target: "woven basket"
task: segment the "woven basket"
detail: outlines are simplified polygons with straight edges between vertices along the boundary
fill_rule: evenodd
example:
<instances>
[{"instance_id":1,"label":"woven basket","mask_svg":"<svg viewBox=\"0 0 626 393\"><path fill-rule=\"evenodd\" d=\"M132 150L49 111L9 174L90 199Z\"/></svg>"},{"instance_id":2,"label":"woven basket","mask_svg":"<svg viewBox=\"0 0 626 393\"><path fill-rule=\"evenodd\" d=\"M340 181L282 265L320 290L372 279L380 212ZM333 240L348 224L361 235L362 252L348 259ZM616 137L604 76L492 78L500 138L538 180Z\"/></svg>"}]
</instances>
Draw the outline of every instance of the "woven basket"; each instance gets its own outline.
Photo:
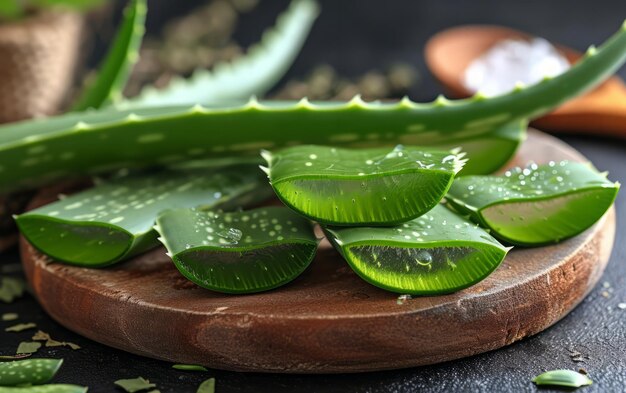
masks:
<instances>
[{"instance_id":1,"label":"woven basket","mask_svg":"<svg viewBox=\"0 0 626 393\"><path fill-rule=\"evenodd\" d=\"M57 113L61 108L73 81L80 46L83 21L82 15L74 13L53 13L49 12L36 15L22 21L0 25L0 123L15 121Z\"/></svg>"}]
</instances>

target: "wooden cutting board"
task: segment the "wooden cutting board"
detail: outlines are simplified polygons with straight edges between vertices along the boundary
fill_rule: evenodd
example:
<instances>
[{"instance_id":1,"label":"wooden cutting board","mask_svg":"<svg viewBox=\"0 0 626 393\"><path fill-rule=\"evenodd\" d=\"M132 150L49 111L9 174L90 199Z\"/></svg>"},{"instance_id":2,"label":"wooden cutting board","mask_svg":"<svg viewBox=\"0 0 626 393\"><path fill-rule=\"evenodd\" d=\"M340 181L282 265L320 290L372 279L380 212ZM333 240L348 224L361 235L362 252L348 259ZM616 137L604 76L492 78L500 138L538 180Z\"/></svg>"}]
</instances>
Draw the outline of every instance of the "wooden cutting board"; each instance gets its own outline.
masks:
<instances>
[{"instance_id":1,"label":"wooden cutting board","mask_svg":"<svg viewBox=\"0 0 626 393\"><path fill-rule=\"evenodd\" d=\"M615 214L612 208L595 226L577 237L553 246L531 249L514 249L492 275L475 286L451 295L417 298L398 304L396 295L371 286L356 276L335 251L323 243L316 259L305 273L287 286L265 293L241 296L218 294L198 287L181 276L161 248L116 266L100 270L73 267L55 263L38 253L22 239L21 246L24 266L29 280L42 306L55 319L66 327L95 341L133 353L178 363L200 364L213 368L246 371L293 373L323 373L358 372L425 365L464 357L499 348L542 331L559 320L577 305L598 281L609 259L615 233ZM557 139L532 130L513 164L524 165L529 159L540 163L552 160L584 160L581 155ZM50 197L41 194L39 203Z\"/></svg>"}]
</instances>

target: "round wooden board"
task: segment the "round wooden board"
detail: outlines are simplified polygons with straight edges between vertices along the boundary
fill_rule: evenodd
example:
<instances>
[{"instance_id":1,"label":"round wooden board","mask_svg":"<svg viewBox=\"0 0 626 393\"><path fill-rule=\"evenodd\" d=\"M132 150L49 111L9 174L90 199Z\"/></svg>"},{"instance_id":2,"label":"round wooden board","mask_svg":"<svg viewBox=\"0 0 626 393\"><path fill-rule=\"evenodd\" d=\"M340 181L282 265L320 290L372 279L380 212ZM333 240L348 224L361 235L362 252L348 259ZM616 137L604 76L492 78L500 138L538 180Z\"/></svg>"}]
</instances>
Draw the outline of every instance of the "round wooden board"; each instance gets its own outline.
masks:
<instances>
[{"instance_id":1,"label":"round wooden board","mask_svg":"<svg viewBox=\"0 0 626 393\"><path fill-rule=\"evenodd\" d=\"M304 274L287 286L265 293L242 296L218 294L199 288L181 276L161 248L119 265L101 270L73 267L55 263L38 253L22 239L21 243L23 261L28 278L41 304L52 317L68 328L98 342L130 352L177 363L200 364L213 368L246 371L293 373L323 373L358 372L419 366L460 358L499 348L546 329L572 310L596 284L609 258L615 233L615 215L613 207L601 221L581 235L557 245L532 249L514 249L492 275L475 286L451 295L416 298L397 305L397 295L373 287L357 277L328 244L322 244L316 260ZM551 160L585 159L571 148L552 137L532 131L513 164L524 165L529 159L539 163Z\"/></svg>"}]
</instances>

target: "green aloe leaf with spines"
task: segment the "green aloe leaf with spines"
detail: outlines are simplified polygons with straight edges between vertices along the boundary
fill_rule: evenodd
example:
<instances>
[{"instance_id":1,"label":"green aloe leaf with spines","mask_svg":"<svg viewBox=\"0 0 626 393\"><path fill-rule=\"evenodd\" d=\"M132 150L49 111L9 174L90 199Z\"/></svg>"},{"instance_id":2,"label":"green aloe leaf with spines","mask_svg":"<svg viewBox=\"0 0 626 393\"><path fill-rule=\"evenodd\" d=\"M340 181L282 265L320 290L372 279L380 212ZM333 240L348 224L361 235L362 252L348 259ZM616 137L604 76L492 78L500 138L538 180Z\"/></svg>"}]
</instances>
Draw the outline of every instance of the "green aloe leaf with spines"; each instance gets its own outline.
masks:
<instances>
[{"instance_id":1,"label":"green aloe leaf with spines","mask_svg":"<svg viewBox=\"0 0 626 393\"><path fill-rule=\"evenodd\" d=\"M491 230L491 234L508 243L516 245L533 246L557 242L575 236L593 225L611 206L619 190L619 184L608 180L605 173L600 173L588 163L562 161L541 165L531 164L525 168L513 168L501 176L467 176L455 180L446 198L449 204L461 212L469 214L475 222Z\"/></svg>"},{"instance_id":2,"label":"green aloe leaf with spines","mask_svg":"<svg viewBox=\"0 0 626 393\"><path fill-rule=\"evenodd\" d=\"M479 94L469 99L450 101L440 98L429 104L418 104L406 99L396 103L364 103L358 96L347 103L312 103L304 99L298 103L270 102L262 104L253 99L243 106L211 107L160 107L131 110L109 110L77 115L73 114L42 120L33 120L0 127L0 188L5 192L76 174L167 161L182 161L194 155L208 157L253 155L260 149L274 149L299 144L322 144L361 147L403 144L408 145L437 145L453 143L464 148L472 159L471 151L459 142L490 137L496 131L544 114L571 98L595 86L619 68L626 58L626 22L619 31L597 50L591 52L563 74L528 87L516 89L508 94L487 98ZM511 140L509 146L518 146L519 140Z\"/></svg>"},{"instance_id":3,"label":"green aloe leaf with spines","mask_svg":"<svg viewBox=\"0 0 626 393\"><path fill-rule=\"evenodd\" d=\"M248 204L261 202L272 193L261 172L249 166L232 166L211 171L206 170L172 171L113 180L18 216L16 220L20 231L37 249L56 260L72 264L94 267L103 266L118 262L158 245L156 233L152 228L160 211L172 208L194 207L211 208L233 208Z\"/></svg>"},{"instance_id":4,"label":"green aloe leaf with spines","mask_svg":"<svg viewBox=\"0 0 626 393\"><path fill-rule=\"evenodd\" d=\"M147 0L131 0L124 12L124 17L118 32L94 80L85 90L72 109L76 111L83 111L91 108L96 109L113 103L120 102L123 98L122 93L134 65L139 59L139 51L145 30L145 21L147 10Z\"/></svg>"},{"instance_id":5,"label":"green aloe leaf with spines","mask_svg":"<svg viewBox=\"0 0 626 393\"><path fill-rule=\"evenodd\" d=\"M221 103L227 101L243 101L255 95L261 96L274 86L292 64L303 45L320 9L314 0L293 0L287 11L280 15L275 26L264 34L261 42L250 48L247 54L229 63L218 63L212 71L197 69L189 79L174 78L166 88L158 90L152 86L147 87L138 95L119 104L123 108L134 107Z\"/></svg>"},{"instance_id":6,"label":"green aloe leaf with spines","mask_svg":"<svg viewBox=\"0 0 626 393\"><path fill-rule=\"evenodd\" d=\"M286 205L317 222L328 225L364 226L369 225L392 225L413 219L432 209L444 197L455 176L465 164L464 154L458 149L447 151L419 147L399 145L392 149L385 148L363 149L344 149L313 145L303 145L287 148L273 153L266 151L261 152L268 164L267 168L263 167L276 194Z\"/></svg>"},{"instance_id":7,"label":"green aloe leaf with spines","mask_svg":"<svg viewBox=\"0 0 626 393\"><path fill-rule=\"evenodd\" d=\"M394 227L325 227L327 237L357 274L365 280L374 285L387 290L404 294L428 295L450 293L470 286L482 280L498 267L506 255L508 250L484 230L441 205L437 206L419 218Z\"/></svg>"},{"instance_id":8,"label":"green aloe leaf with spines","mask_svg":"<svg viewBox=\"0 0 626 393\"><path fill-rule=\"evenodd\" d=\"M182 209L168 211L159 216L155 227L175 264L181 273L190 280L202 287L225 293L252 293L272 289L290 282L303 272L313 259L316 251L318 242L315 236L310 222L289 209L284 207L267 207L252 210L228 213Z\"/></svg>"},{"instance_id":9,"label":"green aloe leaf with spines","mask_svg":"<svg viewBox=\"0 0 626 393\"><path fill-rule=\"evenodd\" d=\"M0 362L0 386L14 386L30 384L37 385L44 384L53 378L63 363L63 359L27 359L8 362Z\"/></svg>"},{"instance_id":10,"label":"green aloe leaf with spines","mask_svg":"<svg viewBox=\"0 0 626 393\"><path fill-rule=\"evenodd\" d=\"M19 387L4 387L0 388L0 393L87 393L88 388L82 386L66 384L50 384L46 385L31 386Z\"/></svg>"}]
</instances>

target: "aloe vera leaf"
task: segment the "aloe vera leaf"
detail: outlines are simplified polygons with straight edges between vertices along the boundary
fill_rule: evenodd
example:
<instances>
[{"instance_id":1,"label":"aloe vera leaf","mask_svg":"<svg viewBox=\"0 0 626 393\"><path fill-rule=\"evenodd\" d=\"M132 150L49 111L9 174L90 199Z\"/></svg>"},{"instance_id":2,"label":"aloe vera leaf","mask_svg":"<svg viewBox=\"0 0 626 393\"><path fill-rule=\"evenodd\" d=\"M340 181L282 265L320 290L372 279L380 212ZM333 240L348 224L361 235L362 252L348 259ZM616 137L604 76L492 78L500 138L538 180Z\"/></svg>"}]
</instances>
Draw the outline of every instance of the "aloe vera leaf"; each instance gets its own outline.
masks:
<instances>
[{"instance_id":1,"label":"aloe vera leaf","mask_svg":"<svg viewBox=\"0 0 626 393\"><path fill-rule=\"evenodd\" d=\"M50 384L46 385L31 386L19 387L0 387L0 393L87 393L88 388L82 386L66 384Z\"/></svg>"},{"instance_id":2,"label":"aloe vera leaf","mask_svg":"<svg viewBox=\"0 0 626 393\"><path fill-rule=\"evenodd\" d=\"M267 207L246 211L227 213L206 212L189 209L169 210L158 217L156 227L167 250L179 271L190 280L202 287L220 292L231 293L252 293L272 289L290 282L303 272L313 259L317 246L311 223L286 207Z\"/></svg>"},{"instance_id":3,"label":"aloe vera leaf","mask_svg":"<svg viewBox=\"0 0 626 393\"><path fill-rule=\"evenodd\" d=\"M614 201L619 189L619 184L607 180L605 173L600 173L588 163L580 163L563 161L559 163L552 162L542 165L531 164L523 169L518 167L508 171L503 176L466 176L455 180L446 198L449 204L461 212L469 214L475 222L491 230L492 235L510 244L530 246L552 243L577 235L592 225L604 214Z\"/></svg>"},{"instance_id":4,"label":"aloe vera leaf","mask_svg":"<svg viewBox=\"0 0 626 393\"><path fill-rule=\"evenodd\" d=\"M612 73L626 60L626 22L621 29L597 50L592 51L566 72L551 79L495 97L487 98L479 94L471 98L455 101L440 98L429 104L418 104L406 99L396 103L364 103L359 96L347 103L312 103L304 99L297 103L266 102L262 104L253 99L243 106L206 108L197 104L192 107L158 107L133 110L109 110L30 121L0 127L0 189L7 192L13 189L25 188L61 177L80 173L162 162L181 161L192 156L227 156L256 154L260 148L271 149L300 144L325 144L360 147L402 144L409 145L434 145L483 137L504 126L542 115L567 100L595 86Z\"/></svg>"},{"instance_id":5,"label":"aloe vera leaf","mask_svg":"<svg viewBox=\"0 0 626 393\"><path fill-rule=\"evenodd\" d=\"M566 370L556 370L548 371L537 376L531 381L538 385L543 385L575 388L590 385L594 382L588 377L575 371L564 369Z\"/></svg>"},{"instance_id":6,"label":"aloe vera leaf","mask_svg":"<svg viewBox=\"0 0 626 393\"><path fill-rule=\"evenodd\" d=\"M159 90L151 86L144 88L140 95L125 101L119 105L124 108L131 107L181 105L198 103L207 104L241 100L246 100L253 95L261 96L277 83L293 62L302 47L320 9L314 0L293 0L287 11L280 15L273 29L265 33L261 42L249 49L248 54L230 63L217 64L212 71L198 70L188 79L174 78L166 88Z\"/></svg>"},{"instance_id":7,"label":"aloe vera leaf","mask_svg":"<svg viewBox=\"0 0 626 393\"><path fill-rule=\"evenodd\" d=\"M82 111L92 108L97 109L103 106L121 101L123 97L122 93L134 65L138 61L139 51L145 30L145 21L147 10L147 0L131 0L124 12L124 17L117 34L107 54L95 79L85 90L72 109L76 111Z\"/></svg>"},{"instance_id":8,"label":"aloe vera leaf","mask_svg":"<svg viewBox=\"0 0 626 393\"><path fill-rule=\"evenodd\" d=\"M44 384L53 378L63 363L63 359L27 359L8 362L0 362L0 386L14 386L28 384Z\"/></svg>"},{"instance_id":9,"label":"aloe vera leaf","mask_svg":"<svg viewBox=\"0 0 626 393\"><path fill-rule=\"evenodd\" d=\"M163 172L151 175L117 179L18 216L16 220L20 231L37 249L56 260L72 264L94 267L107 265L120 261L158 245L156 234L152 228L159 213L169 208L184 207L223 208L236 207L252 202L260 202L272 193L260 172L249 166L233 166L213 171L200 170Z\"/></svg>"},{"instance_id":10,"label":"aloe vera leaf","mask_svg":"<svg viewBox=\"0 0 626 393\"><path fill-rule=\"evenodd\" d=\"M302 145L284 149L273 153L266 151L262 153L268 164L268 168L264 168L277 195L286 205L303 215L323 224L332 225L364 226L369 225L392 225L413 219L432 209L444 197L454 178L466 162L459 150L447 151L399 145L392 149L385 148L363 149L344 149L313 145Z\"/></svg>"},{"instance_id":11,"label":"aloe vera leaf","mask_svg":"<svg viewBox=\"0 0 626 393\"><path fill-rule=\"evenodd\" d=\"M432 210L418 218L395 227L325 227L327 237L356 273L371 284L390 291L405 294L424 295L450 293L470 286L482 280L498 267L504 258L508 250L481 228L469 222L441 205L437 205Z\"/></svg>"}]
</instances>

